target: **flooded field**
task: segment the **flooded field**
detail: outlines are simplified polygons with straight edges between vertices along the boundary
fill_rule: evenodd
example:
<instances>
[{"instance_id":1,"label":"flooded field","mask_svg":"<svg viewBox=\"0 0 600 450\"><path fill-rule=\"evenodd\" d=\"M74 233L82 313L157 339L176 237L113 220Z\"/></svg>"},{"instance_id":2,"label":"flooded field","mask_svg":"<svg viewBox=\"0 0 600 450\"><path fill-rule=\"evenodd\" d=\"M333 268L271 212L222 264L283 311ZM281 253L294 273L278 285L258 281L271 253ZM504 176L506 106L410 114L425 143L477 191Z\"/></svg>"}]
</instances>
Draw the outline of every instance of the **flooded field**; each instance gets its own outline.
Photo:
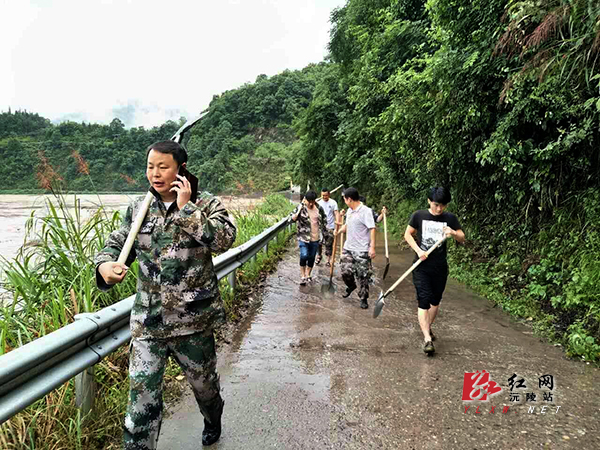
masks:
<instances>
[{"instance_id":1,"label":"flooded field","mask_svg":"<svg viewBox=\"0 0 600 450\"><path fill-rule=\"evenodd\" d=\"M17 254L19 249L24 243L27 219L33 214L37 217L43 217L47 212L47 201L56 201L52 195L0 195L0 227L2 231L0 235L0 255L7 259L13 259ZM88 217L100 207L102 206L110 213L116 210L124 212L132 198L141 194L135 193L133 194L82 194L75 197L80 200L83 216ZM222 195L221 199L229 211L246 211L261 201L261 198L242 198ZM71 212L74 212L75 196L71 195L65 197Z\"/></svg>"}]
</instances>

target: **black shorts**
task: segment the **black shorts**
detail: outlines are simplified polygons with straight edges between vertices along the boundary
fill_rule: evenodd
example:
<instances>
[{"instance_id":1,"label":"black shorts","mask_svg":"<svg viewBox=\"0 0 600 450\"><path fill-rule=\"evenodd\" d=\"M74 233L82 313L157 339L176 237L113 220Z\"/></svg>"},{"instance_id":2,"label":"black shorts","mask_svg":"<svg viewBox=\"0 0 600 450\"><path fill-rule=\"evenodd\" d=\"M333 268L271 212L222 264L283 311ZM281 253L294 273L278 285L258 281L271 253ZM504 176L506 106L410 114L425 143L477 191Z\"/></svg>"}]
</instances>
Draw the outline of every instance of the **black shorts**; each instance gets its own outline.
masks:
<instances>
[{"instance_id":1,"label":"black shorts","mask_svg":"<svg viewBox=\"0 0 600 450\"><path fill-rule=\"evenodd\" d=\"M421 266L416 268L413 272L413 283L415 287L418 304L418 308L428 310L432 306L437 306L440 302L445 289L448 276L448 266L425 268Z\"/></svg>"}]
</instances>

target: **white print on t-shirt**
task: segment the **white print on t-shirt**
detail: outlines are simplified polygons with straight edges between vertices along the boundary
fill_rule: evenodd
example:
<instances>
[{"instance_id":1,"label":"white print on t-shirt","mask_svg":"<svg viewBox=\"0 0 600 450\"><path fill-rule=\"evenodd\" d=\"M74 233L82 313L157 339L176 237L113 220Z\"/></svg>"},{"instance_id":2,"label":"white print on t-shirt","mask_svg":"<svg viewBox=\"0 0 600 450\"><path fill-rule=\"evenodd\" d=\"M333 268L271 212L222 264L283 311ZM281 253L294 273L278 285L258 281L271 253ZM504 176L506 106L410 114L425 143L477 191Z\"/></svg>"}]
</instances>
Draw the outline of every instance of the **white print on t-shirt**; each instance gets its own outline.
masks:
<instances>
[{"instance_id":1,"label":"white print on t-shirt","mask_svg":"<svg viewBox=\"0 0 600 450\"><path fill-rule=\"evenodd\" d=\"M427 251L430 248L439 240L443 237L444 233L443 229L447 226L447 222L437 222L435 221L423 220L422 225L421 250Z\"/></svg>"}]
</instances>

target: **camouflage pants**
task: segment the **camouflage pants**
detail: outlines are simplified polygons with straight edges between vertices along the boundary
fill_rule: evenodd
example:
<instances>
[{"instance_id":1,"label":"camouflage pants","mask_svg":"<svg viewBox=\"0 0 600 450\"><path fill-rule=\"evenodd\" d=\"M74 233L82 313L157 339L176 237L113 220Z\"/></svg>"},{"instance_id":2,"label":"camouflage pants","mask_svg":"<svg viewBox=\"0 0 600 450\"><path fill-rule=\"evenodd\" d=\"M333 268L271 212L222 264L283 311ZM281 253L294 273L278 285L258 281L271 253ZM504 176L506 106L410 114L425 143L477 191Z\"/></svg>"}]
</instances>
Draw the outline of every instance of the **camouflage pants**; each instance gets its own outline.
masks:
<instances>
[{"instance_id":1,"label":"camouflage pants","mask_svg":"<svg viewBox=\"0 0 600 450\"><path fill-rule=\"evenodd\" d=\"M333 243L334 239L333 230L327 229L323 234L323 238L321 243L319 244L318 253L319 256L322 256L322 248L325 247L325 255L329 258L332 254Z\"/></svg>"},{"instance_id":2,"label":"camouflage pants","mask_svg":"<svg viewBox=\"0 0 600 450\"><path fill-rule=\"evenodd\" d=\"M359 287L359 298L362 300L367 300L369 295L369 284L371 280L371 260L369 257L368 252L356 252L343 249L340 266L343 279L348 288L353 289L357 288L356 279L358 279Z\"/></svg>"},{"instance_id":3,"label":"camouflage pants","mask_svg":"<svg viewBox=\"0 0 600 450\"><path fill-rule=\"evenodd\" d=\"M201 412L205 419L212 423L220 417L224 403L220 395L219 377L216 371L216 362L215 341L212 329L207 332L165 339L155 339L149 340L133 339L131 343L130 366L130 391L124 429L124 450L147 450L156 449L161 422L163 405L162 392L163 377L168 357L173 356L183 371L192 388Z\"/></svg>"}]
</instances>

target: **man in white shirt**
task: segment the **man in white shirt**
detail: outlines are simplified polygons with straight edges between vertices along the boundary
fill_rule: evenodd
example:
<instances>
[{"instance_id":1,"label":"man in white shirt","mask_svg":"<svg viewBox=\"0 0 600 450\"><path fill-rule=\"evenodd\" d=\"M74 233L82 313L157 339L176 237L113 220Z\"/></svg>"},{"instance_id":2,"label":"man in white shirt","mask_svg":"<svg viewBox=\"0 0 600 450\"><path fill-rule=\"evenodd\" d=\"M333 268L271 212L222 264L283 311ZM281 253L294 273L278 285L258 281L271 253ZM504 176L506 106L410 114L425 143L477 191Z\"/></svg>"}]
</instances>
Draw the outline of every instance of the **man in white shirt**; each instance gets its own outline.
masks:
<instances>
[{"instance_id":1,"label":"man in white shirt","mask_svg":"<svg viewBox=\"0 0 600 450\"><path fill-rule=\"evenodd\" d=\"M320 264L322 257L322 250L325 246L325 254L327 258L327 266L330 266L333 245L335 225L340 219L337 202L330 198L330 193L329 189L325 188L321 190L321 199L316 202L322 207L326 214L327 223L323 238L318 250L318 255L315 263Z\"/></svg>"},{"instance_id":2,"label":"man in white shirt","mask_svg":"<svg viewBox=\"0 0 600 450\"><path fill-rule=\"evenodd\" d=\"M346 232L347 238L343 248L341 264L342 277L347 287L343 297L347 299L357 287L356 278L359 283L359 297L361 301L361 308L368 309L369 283L371 279L371 260L375 258L375 225L372 210L360 202L358 190L352 187L345 190L343 194L346 205L349 207L346 214L346 224L337 233Z\"/></svg>"}]
</instances>

